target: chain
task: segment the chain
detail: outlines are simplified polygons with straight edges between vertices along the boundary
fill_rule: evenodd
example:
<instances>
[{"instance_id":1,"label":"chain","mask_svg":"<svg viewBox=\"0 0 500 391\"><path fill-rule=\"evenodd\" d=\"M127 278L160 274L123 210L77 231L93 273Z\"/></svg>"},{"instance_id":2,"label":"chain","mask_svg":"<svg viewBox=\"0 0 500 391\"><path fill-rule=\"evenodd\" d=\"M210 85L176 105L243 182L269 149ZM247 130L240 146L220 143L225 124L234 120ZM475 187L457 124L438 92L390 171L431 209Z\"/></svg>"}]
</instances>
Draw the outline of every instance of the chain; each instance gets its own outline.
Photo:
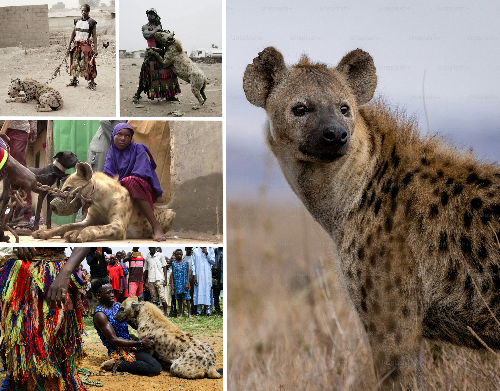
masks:
<instances>
[{"instance_id":1,"label":"chain","mask_svg":"<svg viewBox=\"0 0 500 391\"><path fill-rule=\"evenodd\" d=\"M45 83L48 84L59 75L60 75L61 71L61 66L62 66L64 62L66 66L66 71L69 75L69 63L68 65L66 54L59 66L57 66L53 73L52 72L51 78Z\"/></svg>"},{"instance_id":2,"label":"chain","mask_svg":"<svg viewBox=\"0 0 500 391\"><path fill-rule=\"evenodd\" d=\"M94 187L88 195L84 195L83 192L91 183L90 181L83 186L78 187L70 191L63 191L62 189L54 188L50 186L41 184L42 183L37 182L37 190L50 193L51 194L55 194L66 199L66 201L72 204L76 202L77 200L81 200L83 205L92 203L92 196L94 192Z\"/></svg>"},{"instance_id":3,"label":"chain","mask_svg":"<svg viewBox=\"0 0 500 391\"><path fill-rule=\"evenodd\" d=\"M3 231L8 230L12 234L13 234L16 240L16 243L19 243L19 237L17 233L7 224L11 219L14 212L16 206L24 207L26 203L25 200L27 196L26 192L23 189L15 190L11 188L9 191L9 199L6 206L2 211L4 214L2 218L1 226L0 227Z\"/></svg>"}]
</instances>

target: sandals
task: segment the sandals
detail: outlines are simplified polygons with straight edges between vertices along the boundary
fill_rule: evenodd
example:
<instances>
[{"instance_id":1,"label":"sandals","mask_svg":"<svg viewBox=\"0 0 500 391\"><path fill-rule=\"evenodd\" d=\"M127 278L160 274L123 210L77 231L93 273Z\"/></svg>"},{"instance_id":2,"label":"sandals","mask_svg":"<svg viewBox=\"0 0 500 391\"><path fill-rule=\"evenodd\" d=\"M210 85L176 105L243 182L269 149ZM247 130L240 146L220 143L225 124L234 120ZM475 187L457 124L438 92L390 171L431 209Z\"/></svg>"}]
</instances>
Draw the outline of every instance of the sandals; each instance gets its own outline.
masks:
<instances>
[{"instance_id":1,"label":"sandals","mask_svg":"<svg viewBox=\"0 0 500 391\"><path fill-rule=\"evenodd\" d=\"M71 79L69 84L65 85L68 87L75 87L77 86L79 82L78 79Z\"/></svg>"},{"instance_id":2,"label":"sandals","mask_svg":"<svg viewBox=\"0 0 500 391\"><path fill-rule=\"evenodd\" d=\"M97 90L96 89L97 84L95 82L91 81L88 83L88 87L87 88L93 91Z\"/></svg>"},{"instance_id":3,"label":"sandals","mask_svg":"<svg viewBox=\"0 0 500 391\"><path fill-rule=\"evenodd\" d=\"M134 104L138 104L141 98L140 96L136 95L134 95L132 99L132 103Z\"/></svg>"}]
</instances>

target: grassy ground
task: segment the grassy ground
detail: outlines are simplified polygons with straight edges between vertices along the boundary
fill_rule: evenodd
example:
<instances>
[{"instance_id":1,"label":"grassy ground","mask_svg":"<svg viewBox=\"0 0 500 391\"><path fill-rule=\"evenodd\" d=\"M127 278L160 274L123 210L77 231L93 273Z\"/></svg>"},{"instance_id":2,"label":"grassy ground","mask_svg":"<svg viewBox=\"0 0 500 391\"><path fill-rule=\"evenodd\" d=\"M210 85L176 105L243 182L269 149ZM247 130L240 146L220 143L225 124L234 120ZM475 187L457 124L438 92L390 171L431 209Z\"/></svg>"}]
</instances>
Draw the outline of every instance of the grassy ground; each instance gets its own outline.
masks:
<instances>
[{"instance_id":1,"label":"grassy ground","mask_svg":"<svg viewBox=\"0 0 500 391\"><path fill-rule=\"evenodd\" d=\"M365 332L350 304L336 269L336 251L330 239L302 206L290 204L277 206L262 201L256 205L229 203L227 209L228 254L231 260L228 265L228 289L230 293L228 325L228 390L377 390L377 383L372 364L371 353ZM426 390L500 390L500 360L497 355L484 351L474 351L446 344L426 341L423 346L423 365L422 380Z\"/></svg>"},{"instance_id":2,"label":"grassy ground","mask_svg":"<svg viewBox=\"0 0 500 391\"><path fill-rule=\"evenodd\" d=\"M159 375L151 377L126 374L113 375L109 372L105 373L99 371L100 364L108 359L107 352L95 330L92 318L84 318L84 334L83 338L84 344L84 349L88 356L82 362L79 368L85 368L91 371L90 381L100 381L104 387L98 387L87 385L87 390L93 390L122 391L133 387L134 391L167 390L198 391L221 391L223 387L223 379L210 379L206 378L193 380L174 377L165 368ZM197 318L171 318L172 322L179 326L182 330L190 332L197 338L210 344L216 353L216 366L219 370L223 365L223 316L215 315L211 317L201 316ZM1 372L0 381L5 377L5 372ZM223 309L223 302L221 298L221 309ZM135 333L133 329L129 327L129 331Z\"/></svg>"}]
</instances>

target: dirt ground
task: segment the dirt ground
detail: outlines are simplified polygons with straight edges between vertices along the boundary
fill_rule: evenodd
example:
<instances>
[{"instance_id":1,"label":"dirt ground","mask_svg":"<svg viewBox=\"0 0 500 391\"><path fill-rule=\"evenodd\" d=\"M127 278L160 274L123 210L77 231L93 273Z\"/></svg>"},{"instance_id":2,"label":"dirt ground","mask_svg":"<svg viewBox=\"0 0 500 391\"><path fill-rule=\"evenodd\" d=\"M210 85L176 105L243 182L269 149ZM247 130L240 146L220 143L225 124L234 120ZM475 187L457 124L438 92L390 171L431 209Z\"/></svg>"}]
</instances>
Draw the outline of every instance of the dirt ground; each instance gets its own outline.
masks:
<instances>
[{"instance_id":1,"label":"dirt ground","mask_svg":"<svg viewBox=\"0 0 500 391\"><path fill-rule=\"evenodd\" d=\"M86 386L88 390L98 390L102 389L112 391L122 391L132 389L135 391L164 390L177 390L187 391L191 390L212 391L223 389L223 377L219 379L184 379L172 376L165 368L158 376L151 377L132 375L112 375L103 371L101 375L91 375L88 380L93 381L101 381L105 387ZM83 360L81 366L97 373L102 362L108 359L106 349L102 344L95 330L92 330L87 333L88 335L84 337L85 349L89 357ZM223 336L221 332L213 337L205 336L194 336L201 340L207 342L212 346L216 353L217 369L223 368Z\"/></svg>"},{"instance_id":2,"label":"dirt ground","mask_svg":"<svg viewBox=\"0 0 500 391\"><path fill-rule=\"evenodd\" d=\"M167 240L163 242L157 242L163 244L194 244L198 243L201 244L205 243L218 244L222 244L222 235L218 236L210 235L204 235L196 233L188 234L190 233L185 233L167 232ZM19 242L22 243L66 243L61 237L46 240L36 239L30 236L19 236ZM108 245L117 244L148 244L152 243L152 239L126 239L124 240L104 240ZM15 243L15 237L9 233L10 243ZM88 242L89 247L94 243Z\"/></svg>"},{"instance_id":3,"label":"dirt ground","mask_svg":"<svg viewBox=\"0 0 500 391\"><path fill-rule=\"evenodd\" d=\"M78 87L66 87L71 77L67 72L65 63L60 67L61 73L48 84L60 92L64 101L64 106L60 110L48 112L37 112L35 108L37 103L33 101L26 103L6 103L8 89L11 78L31 78L45 84L51 77L56 68L62 63L71 31L71 26L64 28L50 28L50 46L37 48L12 47L0 49L0 112L2 116L24 116L77 117L116 117L116 40L114 35L100 35L98 29L98 54L96 58L97 70L97 76L95 80L97 87L96 91L92 91L87 88L87 81L80 77ZM103 48L102 42L109 42L108 48ZM100 21L99 16L90 15L98 21L98 27ZM67 63L69 68L69 56Z\"/></svg>"},{"instance_id":4,"label":"dirt ground","mask_svg":"<svg viewBox=\"0 0 500 391\"><path fill-rule=\"evenodd\" d=\"M175 96L179 99L179 102L175 102L155 100L149 100L145 94L142 94L142 98L138 105L132 104L132 98L135 94L137 90L140 70L143 60L142 58L119 58L120 73L120 113L122 117L175 117L179 116L186 117L222 117L222 63L212 64L199 63L197 64L209 80L205 90L207 100L201 108L194 110L193 107L198 107L198 101L192 93L191 88L189 84L179 79L181 93Z\"/></svg>"}]
</instances>

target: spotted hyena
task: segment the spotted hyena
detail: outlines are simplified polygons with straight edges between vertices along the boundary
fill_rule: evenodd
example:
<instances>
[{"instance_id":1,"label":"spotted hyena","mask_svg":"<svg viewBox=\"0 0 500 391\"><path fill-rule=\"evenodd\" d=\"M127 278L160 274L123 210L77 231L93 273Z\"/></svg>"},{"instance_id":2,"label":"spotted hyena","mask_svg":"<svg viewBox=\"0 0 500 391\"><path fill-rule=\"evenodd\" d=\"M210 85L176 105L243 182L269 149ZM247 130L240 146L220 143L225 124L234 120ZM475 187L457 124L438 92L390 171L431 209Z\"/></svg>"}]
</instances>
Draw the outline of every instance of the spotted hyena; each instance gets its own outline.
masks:
<instances>
[{"instance_id":1,"label":"spotted hyena","mask_svg":"<svg viewBox=\"0 0 500 391\"><path fill-rule=\"evenodd\" d=\"M29 78L21 80L17 78L12 80L8 91L10 98L6 99L6 103L17 102L25 103L35 99L39 103L36 107L36 111L41 112L48 112L61 109L63 105L63 100L61 95L58 91L51 87ZM24 91L24 97L20 93Z\"/></svg>"},{"instance_id":2,"label":"spotted hyena","mask_svg":"<svg viewBox=\"0 0 500 391\"><path fill-rule=\"evenodd\" d=\"M207 377L216 379L221 377L216 368L216 356L214 350L208 343L195 339L191 333L184 332L163 315L162 311L152 303L146 302L139 303L136 296L127 298L121 305L115 317L115 321L124 322L136 317L138 325L138 338L153 337L154 341L154 348L146 352L151 355L156 354L161 360L170 365L170 373L175 376L192 379Z\"/></svg>"},{"instance_id":3,"label":"spotted hyena","mask_svg":"<svg viewBox=\"0 0 500 391\"><path fill-rule=\"evenodd\" d=\"M70 192L80 188L80 193L84 196L83 201L77 198L73 199L68 199L64 197L56 197L50 204L52 211L58 215L64 216L74 214L82 207L88 207L86 218L81 222L68 224L52 229L43 229L33 232L32 237L40 239L48 239L59 235L69 242L88 242L98 240L147 239L152 237L153 232L150 224L132 200L127 189L121 185L116 178L112 178L101 172L93 172L88 163L77 163L76 172L70 175L62 185L62 190ZM173 210L154 207L155 216L165 233L171 228L175 215Z\"/></svg>"},{"instance_id":4,"label":"spotted hyena","mask_svg":"<svg viewBox=\"0 0 500 391\"><path fill-rule=\"evenodd\" d=\"M415 381L420 382L420 352L423 338L446 341L471 348L483 348L472 332L493 349L500 350L500 328L485 303L498 319L500 315L500 259L497 238L500 234L500 169L498 165L478 162L469 154L458 151L435 137L421 137L415 123L392 111L382 102L367 103L372 99L377 83L376 69L370 54L358 49L348 53L335 68L312 63L304 56L295 66L287 67L280 52L270 46L261 52L246 69L242 86L249 102L266 110L268 118L266 134L267 141L291 187L312 215L328 233L337 245L342 279L367 333L371 345L375 369L385 389L411 388Z\"/></svg>"},{"instance_id":5,"label":"spotted hyena","mask_svg":"<svg viewBox=\"0 0 500 391\"><path fill-rule=\"evenodd\" d=\"M175 33L168 31L164 31L155 33L155 38L164 45L166 50L164 56L162 57L155 51L149 48L147 54L155 56L162 65L164 67L171 67L171 68L179 78L191 84L191 90L202 106L207 99L204 91L207 83L207 79L203 72L187 55L183 50L181 42L174 38Z\"/></svg>"}]
</instances>

